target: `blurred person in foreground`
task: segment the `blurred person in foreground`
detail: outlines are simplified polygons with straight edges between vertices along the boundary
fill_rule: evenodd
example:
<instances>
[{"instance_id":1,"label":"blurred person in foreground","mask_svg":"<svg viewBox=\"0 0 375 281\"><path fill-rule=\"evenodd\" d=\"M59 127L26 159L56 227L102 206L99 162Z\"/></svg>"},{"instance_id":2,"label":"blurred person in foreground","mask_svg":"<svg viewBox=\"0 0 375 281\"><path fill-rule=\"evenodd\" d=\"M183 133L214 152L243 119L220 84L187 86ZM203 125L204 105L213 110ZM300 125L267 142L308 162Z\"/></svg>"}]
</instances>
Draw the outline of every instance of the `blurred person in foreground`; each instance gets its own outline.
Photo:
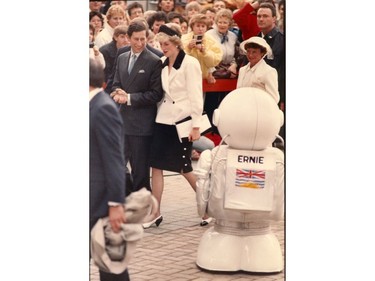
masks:
<instances>
[{"instance_id":1,"label":"blurred person in foreground","mask_svg":"<svg viewBox=\"0 0 375 281\"><path fill-rule=\"evenodd\" d=\"M90 232L99 219L108 216L111 227L114 232L119 232L121 228L121 224L126 222L124 205L125 199L125 164L124 155L123 128L122 119L115 104L108 94L103 91L102 86L104 82L104 72L102 66L95 59L90 59L89 74L90 124L90 152L89 173L90 177L89 181L90 195ZM119 274L107 273L99 269L100 281L129 281L128 269Z\"/></svg>"}]
</instances>

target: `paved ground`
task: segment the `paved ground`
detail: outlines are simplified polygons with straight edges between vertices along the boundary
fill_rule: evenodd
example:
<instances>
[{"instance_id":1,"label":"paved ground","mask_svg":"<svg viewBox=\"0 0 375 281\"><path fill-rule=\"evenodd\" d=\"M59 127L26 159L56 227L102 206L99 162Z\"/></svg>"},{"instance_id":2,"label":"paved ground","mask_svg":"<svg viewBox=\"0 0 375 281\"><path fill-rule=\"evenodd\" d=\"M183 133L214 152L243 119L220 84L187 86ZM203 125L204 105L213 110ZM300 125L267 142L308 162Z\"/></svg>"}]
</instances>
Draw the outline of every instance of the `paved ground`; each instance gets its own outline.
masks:
<instances>
[{"instance_id":1,"label":"paved ground","mask_svg":"<svg viewBox=\"0 0 375 281\"><path fill-rule=\"evenodd\" d=\"M154 226L145 230L144 237L137 246L137 252L133 257L129 266L129 272L131 281L141 281L145 280L162 281L166 280L181 281L193 280L200 281L216 280L220 281L235 280L242 281L246 280L253 281L284 281L284 272L270 275L257 275L244 272L230 273L219 273L205 272L199 269L195 263L197 249L202 235L213 223L204 227L199 226L200 219L197 213L195 194L187 182L182 176L170 173L165 176L165 186L162 201L162 205L161 209L164 220L158 227ZM279 240L284 254L284 222L273 223L272 228ZM99 277L97 267L91 264L90 269L90 281L98 281Z\"/></svg>"}]
</instances>

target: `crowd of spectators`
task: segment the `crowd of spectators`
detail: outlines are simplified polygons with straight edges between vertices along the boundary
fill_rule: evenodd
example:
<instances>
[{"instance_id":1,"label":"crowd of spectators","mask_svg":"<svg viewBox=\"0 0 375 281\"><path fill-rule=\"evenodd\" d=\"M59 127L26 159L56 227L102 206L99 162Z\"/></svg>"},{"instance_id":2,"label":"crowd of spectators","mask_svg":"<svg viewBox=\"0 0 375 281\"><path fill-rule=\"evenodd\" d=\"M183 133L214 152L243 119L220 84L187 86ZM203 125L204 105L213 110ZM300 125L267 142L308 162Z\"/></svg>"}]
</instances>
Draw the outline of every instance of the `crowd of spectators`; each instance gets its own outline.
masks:
<instances>
[{"instance_id":1,"label":"crowd of spectators","mask_svg":"<svg viewBox=\"0 0 375 281\"><path fill-rule=\"evenodd\" d=\"M220 78L237 79L240 68L249 64L248 56L240 46L241 43L255 36L264 38L272 50L271 54L264 59L267 64L276 69L278 79L278 90L280 97L279 106L284 112L285 108L285 57L284 44L285 22L285 0L163 0L159 0L153 9L147 10L143 1L90 1L89 21L90 25L90 48L95 47L90 51L93 58L106 60L102 64L105 69L105 82L111 85L113 77L116 58L120 49L130 44L126 37L126 30L132 20L136 18L143 18L148 27L147 47L160 57L164 55L156 36L161 25L172 22L177 24L181 27L183 48L186 53L198 59L202 72L202 78L213 84ZM204 107L209 112L210 120L213 111L220 103L227 93L204 93L205 102ZM285 138L283 131L279 133Z\"/></svg>"}]
</instances>

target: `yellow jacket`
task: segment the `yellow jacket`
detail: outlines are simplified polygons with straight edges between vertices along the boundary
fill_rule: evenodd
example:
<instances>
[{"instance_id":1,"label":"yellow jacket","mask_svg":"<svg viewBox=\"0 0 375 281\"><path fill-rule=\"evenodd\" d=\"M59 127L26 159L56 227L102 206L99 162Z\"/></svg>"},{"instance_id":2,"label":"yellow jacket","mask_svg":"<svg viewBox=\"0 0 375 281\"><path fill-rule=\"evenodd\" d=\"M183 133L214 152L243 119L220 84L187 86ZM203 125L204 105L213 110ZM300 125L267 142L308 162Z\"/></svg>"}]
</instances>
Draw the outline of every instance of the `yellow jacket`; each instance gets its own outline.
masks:
<instances>
[{"instance_id":1,"label":"yellow jacket","mask_svg":"<svg viewBox=\"0 0 375 281\"><path fill-rule=\"evenodd\" d=\"M202 73L202 78L207 78L210 68L213 68L219 64L223 57L223 53L221 48L218 42L209 35L208 34L204 34L202 43L206 51L203 53L196 48L190 49L188 46L189 42L193 39L193 31L183 35L181 38L185 53L194 57L199 61L201 67Z\"/></svg>"}]
</instances>

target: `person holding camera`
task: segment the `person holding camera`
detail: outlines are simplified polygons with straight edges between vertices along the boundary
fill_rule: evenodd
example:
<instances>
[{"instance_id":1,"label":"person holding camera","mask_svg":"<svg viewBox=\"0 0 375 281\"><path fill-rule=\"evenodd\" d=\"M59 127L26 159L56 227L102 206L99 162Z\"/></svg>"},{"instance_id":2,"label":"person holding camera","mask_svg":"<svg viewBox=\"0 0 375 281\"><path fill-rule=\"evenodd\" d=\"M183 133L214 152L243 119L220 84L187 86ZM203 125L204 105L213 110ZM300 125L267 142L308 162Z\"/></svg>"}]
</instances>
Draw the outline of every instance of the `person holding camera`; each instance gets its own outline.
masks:
<instances>
[{"instance_id":1,"label":"person holding camera","mask_svg":"<svg viewBox=\"0 0 375 281\"><path fill-rule=\"evenodd\" d=\"M205 35L211 35L220 46L223 52L223 56L221 61L215 68L213 75L215 79L236 79L238 71L237 66L236 57L238 53L236 50L237 35L229 30L233 23L231 10L227 9L220 9L215 16L215 24L213 29L207 31ZM204 106L204 110L207 114L212 123L213 111L218 108L221 102L230 91L218 91L206 95ZM218 133L216 126L213 126L214 132Z\"/></svg>"},{"instance_id":2,"label":"person holding camera","mask_svg":"<svg viewBox=\"0 0 375 281\"><path fill-rule=\"evenodd\" d=\"M89 67L89 123L90 127L89 132L89 155L90 159L89 174L89 227L90 233L100 218L108 217L111 227L116 234L121 230L121 225L126 222L125 209L124 207L126 190L124 168L125 170L123 131L123 121L115 103L103 89L104 77L104 72L100 64L95 60L90 58ZM99 276L101 281L129 281L130 277L127 269L118 274L109 273L99 268ZM90 258L92 258L92 252L90 252Z\"/></svg>"},{"instance_id":3,"label":"person holding camera","mask_svg":"<svg viewBox=\"0 0 375 281\"><path fill-rule=\"evenodd\" d=\"M222 50L218 42L211 36L204 33L207 31L208 23L208 19L206 15L200 14L195 14L191 19L189 23L190 27L192 31L188 33L183 35L181 39L183 44L184 50L187 54L197 58L200 64L202 72L202 78L207 80L208 83L215 83L216 81L212 73L220 62L222 60L223 54Z\"/></svg>"}]
</instances>

